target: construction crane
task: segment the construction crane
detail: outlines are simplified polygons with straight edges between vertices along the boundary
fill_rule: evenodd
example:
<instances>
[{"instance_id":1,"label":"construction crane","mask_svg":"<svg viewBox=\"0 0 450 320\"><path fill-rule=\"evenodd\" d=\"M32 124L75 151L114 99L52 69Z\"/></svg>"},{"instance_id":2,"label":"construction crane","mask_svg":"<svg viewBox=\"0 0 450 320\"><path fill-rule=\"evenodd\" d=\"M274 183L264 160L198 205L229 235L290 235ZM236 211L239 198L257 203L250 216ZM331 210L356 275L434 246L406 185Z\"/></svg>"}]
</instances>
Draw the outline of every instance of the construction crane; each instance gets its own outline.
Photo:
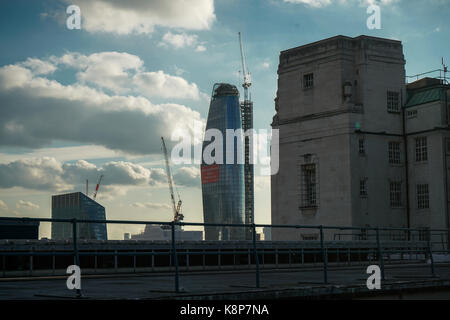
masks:
<instances>
[{"instance_id":1,"label":"construction crane","mask_svg":"<svg viewBox=\"0 0 450 320\"><path fill-rule=\"evenodd\" d=\"M173 206L174 216L173 220L174 222L178 222L184 219L184 215L182 214L181 213L181 208L182 202L178 193L178 201L176 205L173 185L173 181L170 168L168 154L164 139L165 138L161 137L162 143L162 148L164 155L165 158L166 172L168 180L169 187L172 205Z\"/></svg>"},{"instance_id":2,"label":"construction crane","mask_svg":"<svg viewBox=\"0 0 450 320\"><path fill-rule=\"evenodd\" d=\"M245 135L244 142L244 178L245 200L245 219L244 217L245 224L250 224L254 223L254 170L250 145L250 140L248 135ZM243 79L242 87L244 88L244 101L240 104L242 123L242 129L246 132L253 130L253 104L249 96L249 88L251 85L251 81L250 74L247 69L243 47L241 32L238 33L239 39L240 49L242 65ZM245 236L247 240L251 240L253 236L251 229L247 229Z\"/></svg>"},{"instance_id":3,"label":"construction crane","mask_svg":"<svg viewBox=\"0 0 450 320\"><path fill-rule=\"evenodd\" d=\"M250 72L248 72L246 68L246 64L244 52L242 42L242 37L240 32L238 32L240 47L242 66L243 75L244 79L244 83L242 85L244 89L244 101L247 101L249 97L248 94L248 89L251 85L251 79Z\"/></svg>"},{"instance_id":4,"label":"construction crane","mask_svg":"<svg viewBox=\"0 0 450 320\"><path fill-rule=\"evenodd\" d=\"M94 192L93 199L94 200L95 200L98 192L101 181L103 177L103 175L100 175L98 182L96 186L96 188Z\"/></svg>"}]
</instances>

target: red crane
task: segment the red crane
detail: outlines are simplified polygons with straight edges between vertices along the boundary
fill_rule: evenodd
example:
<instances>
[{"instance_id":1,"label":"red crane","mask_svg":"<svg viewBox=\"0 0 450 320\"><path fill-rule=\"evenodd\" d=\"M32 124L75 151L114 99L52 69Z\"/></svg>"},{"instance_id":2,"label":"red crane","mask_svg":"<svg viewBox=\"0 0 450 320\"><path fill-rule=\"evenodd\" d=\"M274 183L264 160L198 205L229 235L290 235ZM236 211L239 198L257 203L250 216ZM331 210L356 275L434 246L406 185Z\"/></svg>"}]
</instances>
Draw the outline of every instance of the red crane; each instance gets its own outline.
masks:
<instances>
[{"instance_id":1,"label":"red crane","mask_svg":"<svg viewBox=\"0 0 450 320\"><path fill-rule=\"evenodd\" d=\"M100 175L98 182L96 186L96 188L93 196L93 200L95 200L98 192L101 181L103 177L103 175Z\"/></svg>"}]
</instances>

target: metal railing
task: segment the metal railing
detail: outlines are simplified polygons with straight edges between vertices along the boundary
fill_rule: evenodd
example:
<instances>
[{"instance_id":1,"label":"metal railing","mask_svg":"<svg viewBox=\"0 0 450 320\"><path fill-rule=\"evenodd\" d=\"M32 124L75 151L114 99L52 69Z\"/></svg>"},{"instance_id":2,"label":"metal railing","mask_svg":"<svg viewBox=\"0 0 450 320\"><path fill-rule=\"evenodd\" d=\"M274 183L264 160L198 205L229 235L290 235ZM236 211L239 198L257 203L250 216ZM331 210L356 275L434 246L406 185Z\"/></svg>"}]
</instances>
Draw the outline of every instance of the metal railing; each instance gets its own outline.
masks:
<instances>
[{"instance_id":1,"label":"metal railing","mask_svg":"<svg viewBox=\"0 0 450 320\"><path fill-rule=\"evenodd\" d=\"M141 256L170 255L174 270L174 291L180 293L180 274L177 247L176 226L211 227L250 228L253 236L251 246L255 268L255 288L261 288L261 276L256 228L273 228L304 230L317 230L319 237L320 248L319 252L322 258L323 278L323 283L327 284L329 271L328 260L330 252L325 240L325 232L333 230L352 232L351 235L357 235L373 232L376 240L375 245L374 251L381 271L381 278L385 280L385 260L384 256L395 253L408 254L421 252L430 259L430 270L432 278L436 276L433 253L450 253L448 246L439 250L433 250L433 233L450 235L450 229L427 229L428 236L425 240L423 248L410 249L413 245L407 244L413 240L406 241L408 248L397 249L391 243L391 248L386 249L386 245L382 244L381 232L403 232L409 236L414 233L423 234L424 228L398 228L329 226L317 225L280 225L258 224L225 224L203 223L146 221L122 220L89 220L67 219L33 218L0 217L0 222L3 220L20 222L33 221L57 223L70 223L72 227L72 236L73 252L42 252L32 251L26 252L0 251L0 256L28 255L32 256L49 255L73 255L75 265L80 266L80 255L111 255L111 252L80 252L78 244L79 239L77 226L81 223L106 224L139 224L169 226L171 231L171 249L169 253L163 252L114 252L114 256ZM222 252L219 250L204 252L200 254L218 255L235 254L235 250ZM187 256L200 253L195 251L183 252ZM298 242L309 242L306 240L294 240ZM77 291L77 295L81 296L81 291ZM302 249L302 263L303 261L303 247ZM269 252L264 248L264 253Z\"/></svg>"}]
</instances>

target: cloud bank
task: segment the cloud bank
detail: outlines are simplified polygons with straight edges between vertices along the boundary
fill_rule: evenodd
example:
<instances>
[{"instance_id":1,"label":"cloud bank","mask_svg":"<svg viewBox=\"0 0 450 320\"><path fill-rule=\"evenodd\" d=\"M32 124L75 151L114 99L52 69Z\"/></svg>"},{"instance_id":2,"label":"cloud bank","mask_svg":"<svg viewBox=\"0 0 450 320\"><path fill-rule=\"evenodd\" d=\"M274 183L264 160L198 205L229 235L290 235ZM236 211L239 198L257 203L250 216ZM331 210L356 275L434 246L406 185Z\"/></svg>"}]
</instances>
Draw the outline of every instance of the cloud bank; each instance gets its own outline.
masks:
<instances>
[{"instance_id":1,"label":"cloud bank","mask_svg":"<svg viewBox=\"0 0 450 320\"><path fill-rule=\"evenodd\" d=\"M56 141L63 141L97 145L131 154L149 154L160 153L160 136L170 137L174 130L182 128L193 133L195 122L204 122L199 113L188 107L175 103L153 104L147 96L158 96L170 99L183 98L199 99L200 94L196 84L189 83L181 77L168 75L161 71L155 72L145 71L141 58L127 53L109 52L102 52L87 56L75 53L69 53L59 57L52 57L45 61L34 59L0 68L0 146L10 146L34 148L42 148ZM75 69L77 82L70 84L63 84L45 75L64 68Z\"/></svg>"},{"instance_id":2,"label":"cloud bank","mask_svg":"<svg viewBox=\"0 0 450 320\"><path fill-rule=\"evenodd\" d=\"M53 158L47 157L42 158L23 159L4 164L0 164L0 188L7 188L20 187L28 189L41 190L47 190L56 192L71 191L76 187L85 184L86 179L90 180L92 187L96 183L100 175L104 175L102 182L102 186L115 191L117 186L159 186L167 184L167 177L163 168L155 168L149 169L138 164L124 161L111 161L99 166L84 160L79 160L73 163L62 163ZM174 172L174 182L179 186L199 186L199 173L197 168L182 167ZM26 207L33 208L32 204L23 202L18 204L22 207Z\"/></svg>"},{"instance_id":3,"label":"cloud bank","mask_svg":"<svg viewBox=\"0 0 450 320\"><path fill-rule=\"evenodd\" d=\"M207 30L211 27L216 18L214 11L214 0L191 0L187 1L183 0L129 0L125 1L119 0L63 0L67 5L72 4L78 5L81 9L82 23L82 29L94 33L112 33L120 35L135 34L151 34L156 26L172 28L180 28L190 30Z\"/></svg>"}]
</instances>

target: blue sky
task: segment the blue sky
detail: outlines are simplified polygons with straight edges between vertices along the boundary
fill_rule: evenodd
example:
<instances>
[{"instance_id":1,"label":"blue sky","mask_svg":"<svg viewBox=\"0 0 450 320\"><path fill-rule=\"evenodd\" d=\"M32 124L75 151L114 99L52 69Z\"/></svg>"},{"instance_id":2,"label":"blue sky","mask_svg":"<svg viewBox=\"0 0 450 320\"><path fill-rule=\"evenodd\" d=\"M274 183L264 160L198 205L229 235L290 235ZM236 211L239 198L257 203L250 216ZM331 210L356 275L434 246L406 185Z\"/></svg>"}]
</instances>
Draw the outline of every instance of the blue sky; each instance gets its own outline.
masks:
<instances>
[{"instance_id":1,"label":"blue sky","mask_svg":"<svg viewBox=\"0 0 450 320\"><path fill-rule=\"evenodd\" d=\"M240 86L240 57L237 33L242 31L247 62L253 81L251 92L255 107L254 116L256 129L269 129L274 110L273 100L276 93L278 56L280 51L340 34L353 37L362 34L401 40L404 48L407 75L438 69L442 55L448 62L450 49L449 22L450 0L386 0L378 1L356 0L219 0L173 1L151 0L118 1L114 0L33 1L19 0L0 3L0 136L0 216L50 217L50 194L70 191L84 191L84 180L89 179L92 191L99 173L106 174L97 200L105 205L109 219L138 219L171 220L169 198L158 141L160 135L168 135L177 126L190 126L190 121L204 121L207 115L210 93L215 82L227 82ZM173 168L182 199L186 221L202 221L201 192L198 167L181 165ZM256 181L256 223L270 223L270 179L257 176ZM66 29L66 7L71 4L80 5L82 20L81 30ZM381 6L381 30L368 30L366 9L371 2ZM113 238L121 238L124 232L139 232L139 227L129 228L117 226L109 231ZM50 229L44 225L40 235L47 236Z\"/></svg>"}]
</instances>

